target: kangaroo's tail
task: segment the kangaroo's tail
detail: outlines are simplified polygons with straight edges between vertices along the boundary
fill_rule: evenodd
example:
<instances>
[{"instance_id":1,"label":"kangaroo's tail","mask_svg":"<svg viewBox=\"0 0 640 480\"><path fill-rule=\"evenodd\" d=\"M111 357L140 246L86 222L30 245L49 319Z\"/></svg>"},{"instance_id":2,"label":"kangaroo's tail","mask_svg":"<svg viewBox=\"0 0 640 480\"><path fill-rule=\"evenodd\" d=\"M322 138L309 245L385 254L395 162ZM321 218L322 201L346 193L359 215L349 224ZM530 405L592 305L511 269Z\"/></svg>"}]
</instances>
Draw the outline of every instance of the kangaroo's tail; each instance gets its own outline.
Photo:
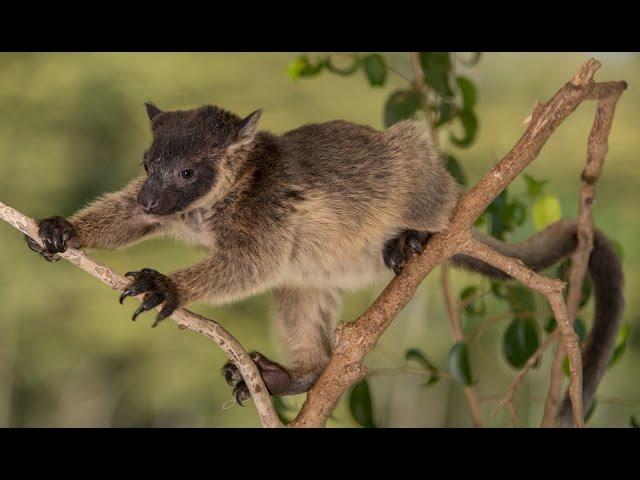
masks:
<instances>
[{"instance_id":1,"label":"kangaroo's tail","mask_svg":"<svg viewBox=\"0 0 640 480\"><path fill-rule=\"evenodd\" d=\"M606 370L621 324L624 301L622 292L623 284L623 275L620 260L607 238L599 231L595 231L593 248L589 262L589 271L594 288L595 298L595 311L593 325L583 353L583 401L585 413L591 407L597 388ZM577 246L576 222L568 220L561 220L522 242L510 244L474 231L474 237L504 255L519 259L530 268L537 270L545 269L571 254ZM452 260L454 265L497 279L506 279L510 278L507 274L477 259L464 255L455 255ZM556 426L573 426L572 414L569 400L566 396L558 411L556 421Z\"/></svg>"}]
</instances>

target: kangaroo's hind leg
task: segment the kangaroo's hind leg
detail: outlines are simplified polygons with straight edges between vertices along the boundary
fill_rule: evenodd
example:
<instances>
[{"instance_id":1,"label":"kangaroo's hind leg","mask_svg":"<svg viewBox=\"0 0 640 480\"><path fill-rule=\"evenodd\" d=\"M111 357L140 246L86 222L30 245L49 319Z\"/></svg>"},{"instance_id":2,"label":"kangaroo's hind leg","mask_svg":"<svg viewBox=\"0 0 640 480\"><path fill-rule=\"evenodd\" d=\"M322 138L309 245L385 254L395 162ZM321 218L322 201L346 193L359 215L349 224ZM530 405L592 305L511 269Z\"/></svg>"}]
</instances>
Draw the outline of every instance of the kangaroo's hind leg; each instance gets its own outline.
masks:
<instances>
[{"instance_id":1,"label":"kangaroo's hind leg","mask_svg":"<svg viewBox=\"0 0 640 480\"><path fill-rule=\"evenodd\" d=\"M385 243L383 250L383 257L385 265L395 273L399 274L407 260L412 256L422 253L425 244L434 232L419 231L408 229L403 231Z\"/></svg>"},{"instance_id":2,"label":"kangaroo's hind leg","mask_svg":"<svg viewBox=\"0 0 640 480\"><path fill-rule=\"evenodd\" d=\"M286 367L269 359L257 351L250 354L256 363L270 393L276 396L292 395L309 391L326 366L333 348L333 333L335 324L341 305L340 290L331 288L279 288L274 291L274 305L276 324L291 361L291 367ZM227 382L234 387L234 394L238 402L246 400L250 394L237 368L231 363L227 363L223 369Z\"/></svg>"}]
</instances>

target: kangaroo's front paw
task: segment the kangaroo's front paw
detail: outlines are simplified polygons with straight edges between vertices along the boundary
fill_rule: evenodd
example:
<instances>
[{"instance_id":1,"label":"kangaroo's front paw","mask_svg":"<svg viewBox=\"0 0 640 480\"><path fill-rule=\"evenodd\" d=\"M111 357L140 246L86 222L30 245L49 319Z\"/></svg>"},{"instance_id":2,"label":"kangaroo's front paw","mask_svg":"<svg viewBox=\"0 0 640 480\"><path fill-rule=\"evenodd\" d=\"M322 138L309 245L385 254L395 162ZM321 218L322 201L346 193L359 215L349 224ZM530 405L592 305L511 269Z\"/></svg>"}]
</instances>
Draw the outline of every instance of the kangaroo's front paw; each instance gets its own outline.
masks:
<instances>
[{"instance_id":1,"label":"kangaroo's front paw","mask_svg":"<svg viewBox=\"0 0 640 480\"><path fill-rule=\"evenodd\" d=\"M125 276L132 279L132 282L126 286L119 300L121 304L127 296L135 296L145 293L140 307L134 313L132 317L134 321L139 314L143 312L151 309L163 303L163 305L154 322L152 327L156 327L161 321L171 315L179 305L176 285L170 278L152 269L146 268L139 271L126 272Z\"/></svg>"},{"instance_id":2,"label":"kangaroo's front paw","mask_svg":"<svg viewBox=\"0 0 640 480\"><path fill-rule=\"evenodd\" d=\"M55 262L60 258L55 254L67 251L67 247L75 247L79 246L76 232L72 224L64 218L59 216L55 216L39 221L38 223L42 246L26 235L27 243L30 249L39 253L49 262Z\"/></svg>"},{"instance_id":3,"label":"kangaroo's front paw","mask_svg":"<svg viewBox=\"0 0 640 480\"><path fill-rule=\"evenodd\" d=\"M258 352L249 353L258 368L268 390L270 394L278 396L297 393L297 383L293 377L287 369L278 363L274 362ZM239 370L233 363L229 361L224 366L222 370L226 381L229 385L233 387L233 394L237 402L241 405L246 400L251 397L249 390Z\"/></svg>"}]
</instances>

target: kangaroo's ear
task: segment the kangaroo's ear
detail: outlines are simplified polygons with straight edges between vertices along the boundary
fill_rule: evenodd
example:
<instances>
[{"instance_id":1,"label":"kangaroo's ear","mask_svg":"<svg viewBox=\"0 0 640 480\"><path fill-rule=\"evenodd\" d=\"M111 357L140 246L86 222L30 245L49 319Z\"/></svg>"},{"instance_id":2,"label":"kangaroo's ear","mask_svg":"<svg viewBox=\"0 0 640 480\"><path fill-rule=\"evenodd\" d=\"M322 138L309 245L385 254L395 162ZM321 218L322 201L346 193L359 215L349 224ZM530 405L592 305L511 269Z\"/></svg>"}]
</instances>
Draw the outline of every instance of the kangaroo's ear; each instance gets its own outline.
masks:
<instances>
[{"instance_id":1,"label":"kangaroo's ear","mask_svg":"<svg viewBox=\"0 0 640 480\"><path fill-rule=\"evenodd\" d=\"M250 114L241 122L240 127L238 138L239 140L243 139L248 140L253 138L257 130L257 127L262 114L262 110L258 109Z\"/></svg>"},{"instance_id":2,"label":"kangaroo's ear","mask_svg":"<svg viewBox=\"0 0 640 480\"><path fill-rule=\"evenodd\" d=\"M145 105L148 116L150 120L152 120L159 114L163 112L156 106L151 102L146 102Z\"/></svg>"},{"instance_id":3,"label":"kangaroo's ear","mask_svg":"<svg viewBox=\"0 0 640 480\"><path fill-rule=\"evenodd\" d=\"M247 149L254 143L257 130L258 123L262 113L262 110L255 110L240 122L238 134L236 140L227 146L226 153L229 155L234 155L239 154Z\"/></svg>"}]
</instances>

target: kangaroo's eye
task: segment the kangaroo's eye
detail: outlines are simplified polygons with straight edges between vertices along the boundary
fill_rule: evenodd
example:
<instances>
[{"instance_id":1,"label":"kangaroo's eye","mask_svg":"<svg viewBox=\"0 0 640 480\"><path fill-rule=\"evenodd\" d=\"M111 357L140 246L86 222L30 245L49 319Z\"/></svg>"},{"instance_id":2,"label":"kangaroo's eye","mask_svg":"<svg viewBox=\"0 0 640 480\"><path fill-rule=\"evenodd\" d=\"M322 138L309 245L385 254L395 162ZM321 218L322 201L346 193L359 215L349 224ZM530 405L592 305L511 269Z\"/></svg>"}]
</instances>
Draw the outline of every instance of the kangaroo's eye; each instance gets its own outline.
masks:
<instances>
[{"instance_id":1,"label":"kangaroo's eye","mask_svg":"<svg viewBox=\"0 0 640 480\"><path fill-rule=\"evenodd\" d=\"M194 174L194 170L190 169L187 169L180 172L180 176L184 179L188 179L192 178Z\"/></svg>"},{"instance_id":2,"label":"kangaroo's eye","mask_svg":"<svg viewBox=\"0 0 640 480\"><path fill-rule=\"evenodd\" d=\"M148 166L145 162L144 167L144 169L147 174L149 170L148 167Z\"/></svg>"}]
</instances>

